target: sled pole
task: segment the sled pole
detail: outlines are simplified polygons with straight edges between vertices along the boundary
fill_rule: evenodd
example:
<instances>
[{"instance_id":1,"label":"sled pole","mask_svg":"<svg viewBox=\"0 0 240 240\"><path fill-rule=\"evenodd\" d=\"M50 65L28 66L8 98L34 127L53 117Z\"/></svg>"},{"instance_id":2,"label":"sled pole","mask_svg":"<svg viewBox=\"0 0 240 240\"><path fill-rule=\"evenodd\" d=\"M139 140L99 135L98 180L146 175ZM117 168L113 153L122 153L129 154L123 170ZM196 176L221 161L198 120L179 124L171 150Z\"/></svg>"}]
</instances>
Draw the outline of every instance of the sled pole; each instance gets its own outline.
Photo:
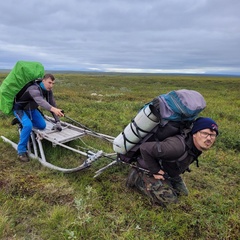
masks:
<instances>
[{"instance_id":1,"label":"sled pole","mask_svg":"<svg viewBox=\"0 0 240 240\"><path fill-rule=\"evenodd\" d=\"M114 141L114 137L108 136L110 135L101 134L92 130L89 128L85 126L77 121L70 117L66 116L66 114L64 114L64 117L76 124L78 125L86 131L87 131L102 139L104 139L104 140L112 142L113 139ZM65 112L63 111L62 111L63 113Z\"/></svg>"},{"instance_id":2,"label":"sled pole","mask_svg":"<svg viewBox=\"0 0 240 240\"><path fill-rule=\"evenodd\" d=\"M105 170L118 162L118 160L116 160L114 161L102 168L95 172L94 178L96 178L98 176Z\"/></svg>"},{"instance_id":3,"label":"sled pole","mask_svg":"<svg viewBox=\"0 0 240 240\"><path fill-rule=\"evenodd\" d=\"M64 117L67 118L68 120L71 120L73 122L78 125L81 126L83 128L89 131L93 131L70 117L68 117L66 114L64 114ZM63 112L64 113L64 112Z\"/></svg>"}]
</instances>

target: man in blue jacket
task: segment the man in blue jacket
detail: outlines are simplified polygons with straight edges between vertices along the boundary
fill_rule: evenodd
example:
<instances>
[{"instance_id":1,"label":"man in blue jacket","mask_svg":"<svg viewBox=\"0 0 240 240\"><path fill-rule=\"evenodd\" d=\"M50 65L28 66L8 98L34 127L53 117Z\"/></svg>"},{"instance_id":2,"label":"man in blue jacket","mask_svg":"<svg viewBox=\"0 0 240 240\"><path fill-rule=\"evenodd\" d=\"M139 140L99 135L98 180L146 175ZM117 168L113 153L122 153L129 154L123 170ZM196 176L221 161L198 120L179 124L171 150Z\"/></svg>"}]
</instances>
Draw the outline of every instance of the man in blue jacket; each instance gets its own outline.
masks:
<instances>
[{"instance_id":1,"label":"man in blue jacket","mask_svg":"<svg viewBox=\"0 0 240 240\"><path fill-rule=\"evenodd\" d=\"M15 116L21 123L22 127L20 135L20 139L17 150L18 152L18 159L23 162L30 161L27 152L27 144L33 127L40 129L44 129L46 127L46 123L41 113L39 112L38 107L39 106L46 110L50 111L55 119L58 130L61 130L61 126L59 118L60 117L64 116L62 110L56 107L56 105L52 90L55 80L54 76L51 74L46 74L40 83L35 83L27 88L21 95L22 96L17 97L14 103L13 110Z\"/></svg>"}]
</instances>

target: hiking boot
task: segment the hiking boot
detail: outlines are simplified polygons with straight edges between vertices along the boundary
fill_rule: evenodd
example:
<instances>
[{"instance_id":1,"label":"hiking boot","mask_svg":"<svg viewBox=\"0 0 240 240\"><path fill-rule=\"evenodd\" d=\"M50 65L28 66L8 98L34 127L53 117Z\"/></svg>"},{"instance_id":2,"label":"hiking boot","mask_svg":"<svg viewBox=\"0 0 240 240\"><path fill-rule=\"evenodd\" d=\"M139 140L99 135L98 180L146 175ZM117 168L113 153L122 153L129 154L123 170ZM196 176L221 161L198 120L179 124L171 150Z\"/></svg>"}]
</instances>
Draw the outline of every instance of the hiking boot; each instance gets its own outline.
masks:
<instances>
[{"instance_id":1,"label":"hiking boot","mask_svg":"<svg viewBox=\"0 0 240 240\"><path fill-rule=\"evenodd\" d=\"M126 187L131 188L133 188L134 187L136 182L138 178L139 177L138 172L135 168L131 168L131 169L128 175L126 183Z\"/></svg>"},{"instance_id":2,"label":"hiking boot","mask_svg":"<svg viewBox=\"0 0 240 240\"><path fill-rule=\"evenodd\" d=\"M11 125L16 125L17 124L19 128L22 128L22 124L21 123L18 119L19 118L14 117L16 118L13 118L12 122L11 120Z\"/></svg>"},{"instance_id":3,"label":"hiking boot","mask_svg":"<svg viewBox=\"0 0 240 240\"><path fill-rule=\"evenodd\" d=\"M174 189L178 195L187 196L188 196L189 192L185 183L182 179L183 178L172 178L171 181L171 183Z\"/></svg>"},{"instance_id":4,"label":"hiking boot","mask_svg":"<svg viewBox=\"0 0 240 240\"><path fill-rule=\"evenodd\" d=\"M30 160L27 153L20 153L22 154L18 154L18 160L20 160L22 162L29 162Z\"/></svg>"},{"instance_id":5,"label":"hiking boot","mask_svg":"<svg viewBox=\"0 0 240 240\"><path fill-rule=\"evenodd\" d=\"M14 117L16 118L13 118L12 122L11 120L11 125L21 124L19 120L17 119L19 118Z\"/></svg>"}]
</instances>

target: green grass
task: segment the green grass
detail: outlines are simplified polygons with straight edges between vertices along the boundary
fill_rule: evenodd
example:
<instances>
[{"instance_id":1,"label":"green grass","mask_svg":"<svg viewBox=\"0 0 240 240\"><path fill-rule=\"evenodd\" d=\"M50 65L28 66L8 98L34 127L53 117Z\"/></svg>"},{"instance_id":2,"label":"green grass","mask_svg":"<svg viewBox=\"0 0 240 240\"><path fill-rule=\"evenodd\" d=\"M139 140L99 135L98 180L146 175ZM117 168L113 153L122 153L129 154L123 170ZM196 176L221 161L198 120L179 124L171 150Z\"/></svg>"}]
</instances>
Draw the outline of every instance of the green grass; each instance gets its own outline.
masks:
<instances>
[{"instance_id":1,"label":"green grass","mask_svg":"<svg viewBox=\"0 0 240 240\"><path fill-rule=\"evenodd\" d=\"M240 197L239 191L240 127L240 100L239 96L240 84L240 78L234 77L150 75L116 75L56 74L57 80L54 91L58 106L64 110L67 116L72 118L93 130L113 136L117 136L136 114L141 107L156 96L173 90L186 88L198 91L203 95L207 103L207 107L200 115L211 117L219 124L220 134L214 147L200 157L200 167L191 166L192 172L183 175L190 191L190 196L181 198L178 204L168 206L166 210L156 206L152 206L146 197L125 187L125 183L129 167L122 164L115 165L107 170L97 178L93 178L95 171L110 161L106 159L100 159L89 168L77 173L65 174L45 168L38 162L22 163L16 160L16 153L12 147L0 140L0 150L1 154L0 165L0 239L32 240L86 239L216 239L239 239L240 231L239 201ZM67 166L79 161L79 157L66 150L51 147L46 145L46 154L48 159L55 163ZM13 116L7 116L0 113L0 134L16 142L19 140L16 128L10 125ZM101 142L90 139L88 144L108 152L112 152L112 147ZM7 74L0 74L0 83L5 78ZM81 145L81 141L74 141L72 146Z\"/></svg>"}]
</instances>

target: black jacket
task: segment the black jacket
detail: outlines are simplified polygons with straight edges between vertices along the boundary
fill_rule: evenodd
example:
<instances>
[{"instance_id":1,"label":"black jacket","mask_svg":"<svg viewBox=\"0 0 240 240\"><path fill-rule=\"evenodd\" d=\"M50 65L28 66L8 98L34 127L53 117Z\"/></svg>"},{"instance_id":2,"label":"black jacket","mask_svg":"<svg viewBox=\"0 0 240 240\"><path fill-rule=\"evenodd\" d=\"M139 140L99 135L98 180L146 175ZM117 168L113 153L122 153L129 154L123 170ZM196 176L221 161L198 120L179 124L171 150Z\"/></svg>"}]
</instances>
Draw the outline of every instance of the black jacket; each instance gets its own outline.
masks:
<instances>
[{"instance_id":1,"label":"black jacket","mask_svg":"<svg viewBox=\"0 0 240 240\"><path fill-rule=\"evenodd\" d=\"M53 94L52 90L48 91L44 90L40 87L38 83L34 83L34 84L29 86L25 91L19 98L16 98L13 106L13 110L32 110L37 109L39 105L40 106L44 109L50 111L51 107L56 107L56 103ZM59 119L54 113L53 115L56 121L59 121Z\"/></svg>"},{"instance_id":2,"label":"black jacket","mask_svg":"<svg viewBox=\"0 0 240 240\"><path fill-rule=\"evenodd\" d=\"M148 142L141 144L140 149L141 154L145 165L151 173L155 174L159 172L161 169L169 174L169 176L173 177L177 176L182 173L188 169L190 164L196 160L200 156L202 152L197 149L194 145L193 140L191 133L190 133L185 137L181 135L172 136L174 137L169 137L162 141Z\"/></svg>"}]
</instances>

